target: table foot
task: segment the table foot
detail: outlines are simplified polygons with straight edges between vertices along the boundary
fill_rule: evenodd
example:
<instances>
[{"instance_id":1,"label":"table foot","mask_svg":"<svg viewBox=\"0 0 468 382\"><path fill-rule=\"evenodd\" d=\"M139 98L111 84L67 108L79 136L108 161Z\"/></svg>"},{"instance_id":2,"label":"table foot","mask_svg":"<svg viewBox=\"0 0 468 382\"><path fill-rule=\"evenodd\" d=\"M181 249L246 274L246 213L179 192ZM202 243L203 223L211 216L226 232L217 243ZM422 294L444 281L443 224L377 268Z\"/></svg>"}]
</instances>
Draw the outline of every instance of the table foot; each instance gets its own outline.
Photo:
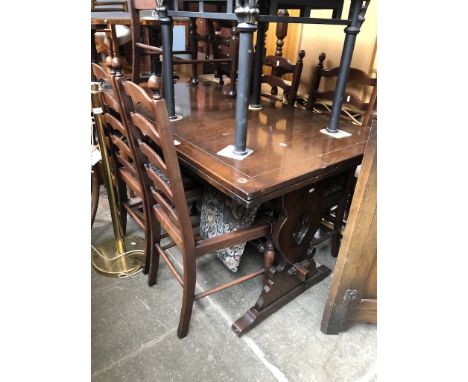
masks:
<instances>
[{"instance_id":1,"label":"table foot","mask_svg":"<svg viewBox=\"0 0 468 382\"><path fill-rule=\"evenodd\" d=\"M243 316L233 323L231 328L237 336L241 336L247 332L304 291L321 281L331 274L331 270L327 267L322 265L311 270L304 281L301 281L301 277L297 275L304 271L304 264L299 263L287 268L272 267L265 277L264 285L261 294L254 307L247 311Z\"/></svg>"},{"instance_id":2,"label":"table foot","mask_svg":"<svg viewBox=\"0 0 468 382\"><path fill-rule=\"evenodd\" d=\"M262 105L258 104L249 104L248 110L249 108L249 110L258 111L263 109Z\"/></svg>"}]
</instances>

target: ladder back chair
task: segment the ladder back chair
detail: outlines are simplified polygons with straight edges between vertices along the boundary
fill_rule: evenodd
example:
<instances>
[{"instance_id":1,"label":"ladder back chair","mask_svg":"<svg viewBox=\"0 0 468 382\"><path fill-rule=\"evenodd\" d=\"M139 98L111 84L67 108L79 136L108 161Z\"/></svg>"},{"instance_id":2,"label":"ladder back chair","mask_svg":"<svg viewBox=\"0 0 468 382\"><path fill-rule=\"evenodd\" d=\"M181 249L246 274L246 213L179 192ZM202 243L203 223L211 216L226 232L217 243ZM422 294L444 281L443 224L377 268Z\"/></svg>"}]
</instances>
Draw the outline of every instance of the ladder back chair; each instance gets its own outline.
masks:
<instances>
[{"instance_id":1,"label":"ladder back chair","mask_svg":"<svg viewBox=\"0 0 468 382\"><path fill-rule=\"evenodd\" d=\"M141 186L141 174L138 172L141 167L137 165L133 138L129 133L123 122L123 115L117 93L114 91L115 87L115 77L108 74L103 68L98 65L93 63L92 68L94 74L97 79L106 82L112 86L112 89L103 90L101 94L102 102L104 106L103 113L105 128L112 160L112 168L116 182L119 204L119 213L124 234L126 232L127 220L127 213L131 216L139 227L143 229L145 236L146 244L145 248L146 254L146 262L143 270L146 274L149 269L150 252L152 251L154 246L151 240L151 225L146 223L150 217L148 211L147 198L145 194L145 188ZM137 201L131 202L128 193L137 197Z\"/></svg>"},{"instance_id":2,"label":"ladder back chair","mask_svg":"<svg viewBox=\"0 0 468 382\"><path fill-rule=\"evenodd\" d=\"M349 71L347 82L353 82L358 84L362 87L372 87L372 91L368 102L365 102L356 95L346 90L344 95L342 109L347 111L346 116L353 121L362 116L361 126L367 127L375 107L377 98L377 78L373 78L361 70L356 68L351 67ZM334 94L334 90L319 91L320 84L322 77L337 77L339 72L340 67L335 67L331 69L323 69L323 63L326 58L326 54L322 52L319 56L319 61L315 66L306 108L312 110L319 102L324 100L329 101L333 101Z\"/></svg>"},{"instance_id":3,"label":"ladder back chair","mask_svg":"<svg viewBox=\"0 0 468 382\"><path fill-rule=\"evenodd\" d=\"M169 269L183 289L183 296L177 336L181 339L187 335L194 301L263 274L273 263L275 253L270 239L271 225L266 222L208 239L202 239L194 234L194 228L189 217L187 202L175 145L165 101L151 99L141 87L131 82L121 79L118 91L122 93L122 99L130 103L129 109L133 107L129 114L131 121L129 128L135 131L135 136L141 136L137 140L139 150L146 160L142 169L147 179L144 183L146 187L152 214L154 214L156 222L152 227L155 246L150 263L149 279L152 286L156 282L160 256L166 262ZM220 249L262 237L268 238L264 255L264 268L252 273L195 295L196 275L196 262L197 258ZM182 257L183 271L181 276L165 250L178 246ZM161 245L161 227L167 232L171 240L169 244ZM169 179L168 183L162 182L155 169L160 171ZM137 110L144 110L146 115L152 115L150 120ZM159 148L159 153L154 148L155 146Z\"/></svg>"},{"instance_id":4,"label":"ladder back chair","mask_svg":"<svg viewBox=\"0 0 468 382\"><path fill-rule=\"evenodd\" d=\"M162 51L161 31L159 22L157 23L146 24L142 22L141 12L148 11L154 11L157 7L156 0L128 0L128 6L131 18L132 42L132 73L131 80L135 83L139 83L146 80L141 74L141 63L144 62L146 66L150 65L152 74L160 78L162 74L162 70L160 58ZM190 63L174 55L174 64L179 64L188 63L192 64L192 69L195 79L197 70L197 64L196 57L192 48L188 50L173 51L173 55L178 54L189 54L193 57ZM179 20L179 23L185 24L189 24L189 19L185 20ZM196 41L191 39L190 43L195 43L196 50ZM147 60L148 55L151 58L149 63Z\"/></svg>"},{"instance_id":5,"label":"ladder back chair","mask_svg":"<svg viewBox=\"0 0 468 382\"><path fill-rule=\"evenodd\" d=\"M300 50L298 54L298 59L296 64L292 64L288 59L278 56L268 56L264 58L263 65L271 67L271 74L262 75L261 82L270 85L271 89L270 94L261 92L261 96L269 99L273 101L279 101L281 102L286 101L288 107L293 107L296 100L303 66L303 59L305 56L305 50ZM292 80L290 84L285 81L282 77L288 73L292 73ZM278 88L283 89L283 97L278 97Z\"/></svg>"},{"instance_id":6,"label":"ladder back chair","mask_svg":"<svg viewBox=\"0 0 468 382\"><path fill-rule=\"evenodd\" d=\"M219 27L215 30L213 26L213 22L209 21L209 34L206 36L200 36L197 32L196 18L187 19L183 18L177 22L189 25L189 49L185 50L173 51L173 65L188 64L192 66L192 77L191 81L194 85L198 84L198 71L197 64L212 63L216 65L217 69L217 75L220 79L222 85L222 74L230 76L231 82L229 94L235 96L236 64L237 60L238 40L237 35L233 32L232 38L220 41L220 37L215 36L218 31ZM142 82L140 67L142 59L146 56L151 55L151 72L157 76L161 76L161 67L160 56L162 53L162 45L159 25L151 25L152 31L143 25L140 15L140 11L153 11L157 8L156 0L128 0L132 26L132 82L137 83ZM213 48L213 59L207 56L206 59L198 59L198 43L203 41ZM224 57L220 55L214 41L216 38L219 44L227 44L229 47L229 55ZM229 71L224 70L221 66L224 62L231 65ZM189 54L192 58L186 59L177 56L177 54Z\"/></svg>"},{"instance_id":7,"label":"ladder back chair","mask_svg":"<svg viewBox=\"0 0 468 382\"><path fill-rule=\"evenodd\" d=\"M109 75L103 68L96 64L92 64L95 77L112 85L112 91L102 91L102 98L106 111L104 115L104 120L107 126L114 168L116 176L121 220L124 233L126 229L127 213L133 218L139 227L144 230L146 242L146 261L143 270L146 275L149 269L150 254L154 247L151 228L151 224L145 223L153 218L149 208L146 192L147 188L143 187L142 183L146 178L141 175L141 165L139 165L139 151L136 147L135 138L128 127L127 114L125 104L120 98L120 93L115 91L122 75L118 67L114 68L116 75ZM197 213L196 201L202 196L198 186L191 178L184 176L184 180L187 190L187 202L192 203L191 214ZM130 202L127 192L131 196L137 196L136 202ZM157 98L157 93L152 96Z\"/></svg>"},{"instance_id":8,"label":"ladder back chair","mask_svg":"<svg viewBox=\"0 0 468 382\"><path fill-rule=\"evenodd\" d=\"M161 76L161 68L160 55L163 53L161 47L155 46L161 41L156 41L156 36L160 34L160 25L143 26L140 17L140 11L153 11L157 8L156 0L128 0L128 6L131 19L132 43L132 71L131 80L136 83L147 80L141 77L141 64L148 56L151 57L150 63L152 75ZM148 66L148 61L144 61Z\"/></svg>"},{"instance_id":9,"label":"ladder back chair","mask_svg":"<svg viewBox=\"0 0 468 382\"><path fill-rule=\"evenodd\" d=\"M122 45L125 49L125 57L128 58L128 46L131 40L131 31L129 27L124 25L117 25L109 23L102 29L96 29L93 38L97 52L106 55L106 62L110 67L110 59L119 55L119 50ZM113 12L128 12L127 0L115 0L111 1L101 0L91 0L91 12L102 12L106 13Z\"/></svg>"}]
</instances>

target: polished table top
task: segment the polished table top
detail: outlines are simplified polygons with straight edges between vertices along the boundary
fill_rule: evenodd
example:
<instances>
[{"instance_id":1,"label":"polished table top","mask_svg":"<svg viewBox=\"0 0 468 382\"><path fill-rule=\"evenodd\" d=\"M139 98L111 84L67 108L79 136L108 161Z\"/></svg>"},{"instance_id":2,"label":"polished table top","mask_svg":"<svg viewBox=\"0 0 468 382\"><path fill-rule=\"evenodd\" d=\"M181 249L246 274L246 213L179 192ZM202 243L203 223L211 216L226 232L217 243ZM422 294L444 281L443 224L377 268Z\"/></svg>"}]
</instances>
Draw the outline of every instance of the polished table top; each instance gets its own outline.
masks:
<instances>
[{"instance_id":1,"label":"polished table top","mask_svg":"<svg viewBox=\"0 0 468 382\"><path fill-rule=\"evenodd\" d=\"M213 82L201 82L198 86L180 83L175 85L175 95L176 113L183 116L181 120L171 122L175 138L182 143L176 147L183 162L202 178L233 198L247 205L263 202L321 179L360 163L370 130L340 120L340 129L353 134L344 138L334 138L319 132L328 125L329 116L317 114L307 110L296 109L292 110L264 101L262 111L248 111L248 126L247 147L255 151L242 161L221 156L216 153L233 142L235 119L235 100L227 96L227 88L222 88Z\"/></svg>"}]
</instances>

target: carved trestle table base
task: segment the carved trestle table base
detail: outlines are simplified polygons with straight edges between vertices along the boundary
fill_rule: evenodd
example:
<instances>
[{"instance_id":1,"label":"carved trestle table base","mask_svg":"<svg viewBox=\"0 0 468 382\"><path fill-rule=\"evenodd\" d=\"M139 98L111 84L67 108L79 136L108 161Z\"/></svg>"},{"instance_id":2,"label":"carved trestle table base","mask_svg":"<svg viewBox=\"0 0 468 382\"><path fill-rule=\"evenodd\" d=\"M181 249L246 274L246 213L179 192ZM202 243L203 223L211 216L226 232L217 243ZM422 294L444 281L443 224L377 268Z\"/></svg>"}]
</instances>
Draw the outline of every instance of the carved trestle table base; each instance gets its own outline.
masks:
<instances>
[{"instance_id":1,"label":"carved trestle table base","mask_svg":"<svg viewBox=\"0 0 468 382\"><path fill-rule=\"evenodd\" d=\"M232 325L232 330L238 335L244 334L284 305L309 288L318 283L331 274L331 270L323 265L317 266L314 257L317 242L314 238L321 225L324 210L328 207L327 196L333 193L333 188L339 188L339 207L346 203L346 197L350 190L350 178L354 176L354 169L353 169L302 188L287 194L273 201L272 206L279 213L279 217L275 223L273 230L273 242L275 247L276 259L271 259L269 264L265 264L265 274L261 293L255 305ZM331 238L339 246L340 235L337 231ZM341 226L334 229L340 231Z\"/></svg>"},{"instance_id":2,"label":"carved trestle table base","mask_svg":"<svg viewBox=\"0 0 468 382\"><path fill-rule=\"evenodd\" d=\"M239 335L246 332L298 295L327 277L331 271L323 265L318 267L314 259L315 247L323 238L316 235L325 211L333 205L345 206L356 168L360 164L368 135L369 130L343 121L343 128L352 135L341 139L335 139L319 132L327 125L327 117L307 110L290 109L264 102L262 112L249 113L249 132L246 143L254 150L251 155L241 161L216 154L232 140L235 121L235 100L228 96L228 89L211 82L202 82L196 87L186 84L176 84L175 95L177 110L184 118L171 123L175 139L180 142L176 147L181 163L190 171L201 178L219 191L247 207L262 205L273 212L273 238L274 252L264 248L267 253L275 253L274 258L266 256L264 280L260 296L252 308L233 324L233 330ZM343 208L338 208L336 226L330 237L339 246Z\"/></svg>"}]
</instances>

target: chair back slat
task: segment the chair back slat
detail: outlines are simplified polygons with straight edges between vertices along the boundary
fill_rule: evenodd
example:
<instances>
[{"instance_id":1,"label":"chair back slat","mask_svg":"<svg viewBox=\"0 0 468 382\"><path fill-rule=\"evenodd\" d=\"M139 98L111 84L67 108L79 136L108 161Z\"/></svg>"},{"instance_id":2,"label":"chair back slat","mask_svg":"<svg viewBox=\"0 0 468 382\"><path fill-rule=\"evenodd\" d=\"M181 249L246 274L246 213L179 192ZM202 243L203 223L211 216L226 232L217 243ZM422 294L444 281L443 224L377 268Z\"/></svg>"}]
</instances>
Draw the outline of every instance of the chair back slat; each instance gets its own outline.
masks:
<instances>
[{"instance_id":1,"label":"chair back slat","mask_svg":"<svg viewBox=\"0 0 468 382\"><path fill-rule=\"evenodd\" d=\"M150 161L152 165L158 168L166 177L169 176L167 167L160 155L147 144L143 141L140 145L140 147L142 151L147 157Z\"/></svg>"},{"instance_id":2,"label":"chair back slat","mask_svg":"<svg viewBox=\"0 0 468 382\"><path fill-rule=\"evenodd\" d=\"M194 251L195 241L188 209L176 150L165 101L151 99L142 88L134 83L123 78L119 78L114 81L130 133L135 139L138 149L135 153L142 156L143 175L147 177L143 183L148 197L149 205L155 213L156 218L161 225L181 248L190 248ZM161 178L164 174L167 178L167 182ZM161 174L156 173L156 169L160 170Z\"/></svg>"},{"instance_id":3,"label":"chair back slat","mask_svg":"<svg viewBox=\"0 0 468 382\"><path fill-rule=\"evenodd\" d=\"M138 197L143 198L142 191L139 183L133 175L124 168L120 170L120 174L125 182L128 186Z\"/></svg>"},{"instance_id":4,"label":"chair back slat","mask_svg":"<svg viewBox=\"0 0 468 382\"><path fill-rule=\"evenodd\" d=\"M146 166L146 172L151 181L153 182L155 187L163 192L164 192L165 196L174 203L174 197L172 191L166 183L161 179L160 175L155 172L150 166Z\"/></svg>"},{"instance_id":5,"label":"chair back slat","mask_svg":"<svg viewBox=\"0 0 468 382\"><path fill-rule=\"evenodd\" d=\"M156 142L160 147L161 145L161 141L159 135L159 134L152 123L147 120L144 116L137 112L133 112L135 113L131 113L132 120L134 124L138 127L141 132L143 136L149 137L152 141Z\"/></svg>"},{"instance_id":6,"label":"chair back slat","mask_svg":"<svg viewBox=\"0 0 468 382\"><path fill-rule=\"evenodd\" d=\"M260 94L264 97L277 101L282 101L282 99L276 96L278 87L282 89L284 98L287 100L288 107L293 107L296 99L301 77L303 64L303 59L305 56L305 52L301 49L298 54L298 59L296 64L292 64L289 60L280 56L268 56L264 58L263 63L265 65L271 67L271 75L262 75L261 83L266 83L272 87L271 94ZM282 76L289 73L293 74L291 84L286 83Z\"/></svg>"},{"instance_id":7,"label":"chair back slat","mask_svg":"<svg viewBox=\"0 0 468 382\"><path fill-rule=\"evenodd\" d=\"M360 112L358 114L363 115L361 126L366 127L376 104L377 90L377 78L369 76L368 74L361 70L356 68L350 68L348 73L347 82L353 82L372 87L372 92L369 101L365 102L354 94L345 90L345 94L343 96L343 101L342 105L351 105ZM325 53L322 52L319 56L319 62L314 68L313 77L306 108L312 110L316 104L318 99L334 100L334 91L330 90L319 92L320 81L322 77L338 77L340 68L336 67L329 69L324 69L323 64L326 57Z\"/></svg>"},{"instance_id":8,"label":"chair back slat","mask_svg":"<svg viewBox=\"0 0 468 382\"><path fill-rule=\"evenodd\" d=\"M294 71L295 65L293 64L287 59L283 57L275 56L267 56L266 58L265 56L263 63L264 65L269 66L275 70L276 74L276 75L280 76L285 74L287 73L291 73Z\"/></svg>"},{"instance_id":9,"label":"chair back slat","mask_svg":"<svg viewBox=\"0 0 468 382\"><path fill-rule=\"evenodd\" d=\"M182 233L179 227L175 224L172 221L162 209L159 205L154 205L154 211L157 219L161 225L164 229L169 235L179 248L184 248L184 243L182 237Z\"/></svg>"},{"instance_id":10,"label":"chair back slat","mask_svg":"<svg viewBox=\"0 0 468 382\"><path fill-rule=\"evenodd\" d=\"M110 83L111 81L111 75L103 68L99 65L94 63L92 63L92 70L94 75L98 80L103 81Z\"/></svg>"},{"instance_id":11,"label":"chair back slat","mask_svg":"<svg viewBox=\"0 0 468 382\"><path fill-rule=\"evenodd\" d=\"M130 161L134 162L133 161L133 157L132 153L130 149L122 139L113 135L110 138L113 145L117 148L119 152L117 156L117 159L124 165ZM133 175L137 175L132 165L131 170L131 171Z\"/></svg>"},{"instance_id":12,"label":"chair back slat","mask_svg":"<svg viewBox=\"0 0 468 382\"><path fill-rule=\"evenodd\" d=\"M366 111L368 107L368 103L364 102L362 102L359 98L359 97L354 94L346 91L343 97L343 105L347 104L351 105L357 109L362 111ZM333 91L325 91L323 92L317 92L317 97L320 99L324 99L332 101L334 97L335 92Z\"/></svg>"},{"instance_id":13,"label":"chair back slat","mask_svg":"<svg viewBox=\"0 0 468 382\"><path fill-rule=\"evenodd\" d=\"M152 114L153 112L153 105L152 100L145 91L144 89L132 82L128 81L122 81L122 85L126 94L131 97L136 111L137 106L142 106L147 113Z\"/></svg>"},{"instance_id":14,"label":"chair back slat","mask_svg":"<svg viewBox=\"0 0 468 382\"><path fill-rule=\"evenodd\" d=\"M126 137L127 133L124 126L122 124L119 120L112 115L108 113L104 114L104 119L107 124L113 129L119 131L122 135ZM105 97L103 97L103 98L105 105L110 106L114 111L115 109L109 104L105 102Z\"/></svg>"},{"instance_id":15,"label":"chair back slat","mask_svg":"<svg viewBox=\"0 0 468 382\"><path fill-rule=\"evenodd\" d=\"M133 164L123 155L121 155L117 157L117 161L123 166L122 171L125 170L129 172L130 174L136 178L137 176L137 172L136 174Z\"/></svg>"},{"instance_id":16,"label":"chair back slat","mask_svg":"<svg viewBox=\"0 0 468 382\"><path fill-rule=\"evenodd\" d=\"M350 68L348 75L348 81L355 81L370 86L376 86L377 79L371 77L363 71L359 69L355 68ZM331 69L323 69L321 75L324 77L338 77L340 67L336 67Z\"/></svg>"},{"instance_id":17,"label":"chair back slat","mask_svg":"<svg viewBox=\"0 0 468 382\"><path fill-rule=\"evenodd\" d=\"M165 212L171 219L176 225L180 225L176 214L175 213L173 208L159 192L153 188L152 187L151 191L157 203L163 208Z\"/></svg>"},{"instance_id":18,"label":"chair back slat","mask_svg":"<svg viewBox=\"0 0 468 382\"><path fill-rule=\"evenodd\" d=\"M102 93L102 98L105 105L106 105L116 112L120 114L120 108L117 100L109 91L105 90ZM125 130L123 127L122 128Z\"/></svg>"},{"instance_id":19,"label":"chair back slat","mask_svg":"<svg viewBox=\"0 0 468 382\"><path fill-rule=\"evenodd\" d=\"M266 83L272 87L278 87L282 89L283 89L284 93L289 92L290 86L280 77L279 77L272 75L264 75L263 74L261 83Z\"/></svg>"}]
</instances>

